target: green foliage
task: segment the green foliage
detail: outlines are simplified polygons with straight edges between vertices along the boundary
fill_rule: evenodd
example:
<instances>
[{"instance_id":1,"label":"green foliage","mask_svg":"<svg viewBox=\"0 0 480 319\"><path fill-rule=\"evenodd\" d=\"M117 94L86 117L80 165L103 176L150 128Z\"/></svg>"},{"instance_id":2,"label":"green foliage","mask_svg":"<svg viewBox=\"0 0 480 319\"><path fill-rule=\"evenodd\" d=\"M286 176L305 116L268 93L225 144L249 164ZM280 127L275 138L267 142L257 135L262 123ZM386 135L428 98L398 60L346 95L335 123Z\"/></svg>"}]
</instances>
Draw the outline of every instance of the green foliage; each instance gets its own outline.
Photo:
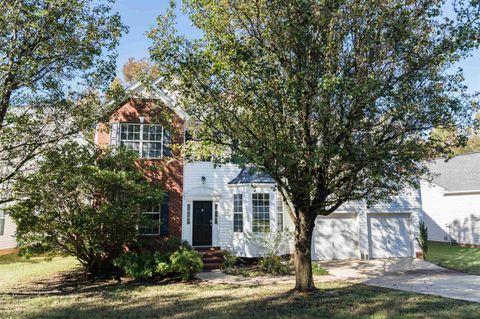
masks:
<instances>
[{"instance_id":1,"label":"green foliage","mask_svg":"<svg viewBox=\"0 0 480 319\"><path fill-rule=\"evenodd\" d=\"M128 252L121 255L114 260L114 265L122 269L127 276L137 279L145 279L150 278L154 275L157 270L157 266L153 255L135 253L131 252Z\"/></svg>"},{"instance_id":2,"label":"green foliage","mask_svg":"<svg viewBox=\"0 0 480 319\"><path fill-rule=\"evenodd\" d=\"M463 136L457 132L459 131L455 129L449 130L441 128L435 128L430 135L430 139L444 145L450 149L450 154L445 154L439 153L438 156L453 156L461 154L480 151L480 136L476 134L474 130L469 130L469 136ZM477 114L477 119L478 121L479 114Z\"/></svg>"},{"instance_id":3,"label":"green foliage","mask_svg":"<svg viewBox=\"0 0 480 319\"><path fill-rule=\"evenodd\" d=\"M192 278L194 274L201 271L203 267L203 263L200 255L197 251L188 249L182 247L177 251L170 257L171 265L171 269L175 272L179 272L183 281L187 281Z\"/></svg>"},{"instance_id":4,"label":"green foliage","mask_svg":"<svg viewBox=\"0 0 480 319\"><path fill-rule=\"evenodd\" d=\"M276 256L283 255L290 252L290 245L292 241L294 234L292 231L286 228L281 231L274 231L262 233L250 233L246 234L248 241L255 245L258 245L260 248L263 256Z\"/></svg>"},{"instance_id":5,"label":"green foliage","mask_svg":"<svg viewBox=\"0 0 480 319\"><path fill-rule=\"evenodd\" d=\"M236 267L234 266L237 264L238 258L233 252L227 249L228 250L223 250L222 254L223 262L223 267L224 269Z\"/></svg>"},{"instance_id":6,"label":"green foliage","mask_svg":"<svg viewBox=\"0 0 480 319\"><path fill-rule=\"evenodd\" d=\"M176 251L167 251L161 250L154 253L144 252L128 252L115 259L114 265L122 269L127 276L137 279L147 279L154 276L173 277L179 274L183 281L187 281L192 278L194 274L202 270L203 265L200 254L187 245L182 244L176 247Z\"/></svg>"},{"instance_id":7,"label":"green foliage","mask_svg":"<svg viewBox=\"0 0 480 319\"><path fill-rule=\"evenodd\" d=\"M53 1L49 0L21 1L0 1L0 77L0 168L0 203L12 201L10 187L18 175L31 172L35 167L33 163L38 156L62 141L70 139L81 131L87 131L84 136L90 135L95 123L112 111L104 105L105 99L100 92L108 86L116 71L115 50L121 35L127 30L121 23L119 15L111 12L111 1L101 2L90 0Z\"/></svg>"},{"instance_id":8,"label":"green foliage","mask_svg":"<svg viewBox=\"0 0 480 319\"><path fill-rule=\"evenodd\" d=\"M313 275L322 276L327 275L329 274L327 270L320 266L318 262L312 262L312 271Z\"/></svg>"},{"instance_id":9,"label":"green foliage","mask_svg":"<svg viewBox=\"0 0 480 319\"><path fill-rule=\"evenodd\" d=\"M422 250L424 258L425 259L427 258L428 246L428 230L426 226L424 221L420 221L419 224L419 237L417 238L416 239L419 245Z\"/></svg>"},{"instance_id":10,"label":"green foliage","mask_svg":"<svg viewBox=\"0 0 480 319\"><path fill-rule=\"evenodd\" d=\"M100 149L90 145L79 145L75 143L68 143L44 154L43 160L38 163L38 171L18 179L14 186L15 196L19 199L7 210L17 225L17 238L23 249L44 249L75 256L86 270L96 272L111 268L113 260L123 252L125 246L134 244L138 237L137 225L144 223L141 212L147 207L161 204L163 192L159 185L146 179L143 170L138 167L136 161L137 155L126 150Z\"/></svg>"},{"instance_id":11,"label":"green foliage","mask_svg":"<svg viewBox=\"0 0 480 319\"><path fill-rule=\"evenodd\" d=\"M179 93L177 102L191 114L195 123L194 140L223 146L239 163L249 163L272 176L285 199L292 207L297 253L304 260L310 260L311 235L317 215L329 215L346 202L360 200L369 205L389 200L407 187L418 186L419 179L428 171L427 162L441 152L449 152L448 147L428 138L428 132L436 127L456 128L463 137L468 133L476 106L475 98L467 94L461 69L457 73L448 72L454 64L478 47L480 39L480 3L476 1L454 1L453 15L446 19L444 0L332 1L303 0L253 1L245 0L233 1L185 0L184 7L195 27L200 29L203 38L190 40L176 31L174 5L165 15L158 18L158 25L148 34L153 41L151 53L168 90ZM308 288L313 285L307 273Z\"/></svg>"},{"instance_id":12,"label":"green foliage","mask_svg":"<svg viewBox=\"0 0 480 319\"><path fill-rule=\"evenodd\" d=\"M291 260L285 260L280 256L268 256L262 257L259 261L259 265L260 269L264 271L265 273L277 276L286 275L291 275L293 272L293 268Z\"/></svg>"}]
</instances>

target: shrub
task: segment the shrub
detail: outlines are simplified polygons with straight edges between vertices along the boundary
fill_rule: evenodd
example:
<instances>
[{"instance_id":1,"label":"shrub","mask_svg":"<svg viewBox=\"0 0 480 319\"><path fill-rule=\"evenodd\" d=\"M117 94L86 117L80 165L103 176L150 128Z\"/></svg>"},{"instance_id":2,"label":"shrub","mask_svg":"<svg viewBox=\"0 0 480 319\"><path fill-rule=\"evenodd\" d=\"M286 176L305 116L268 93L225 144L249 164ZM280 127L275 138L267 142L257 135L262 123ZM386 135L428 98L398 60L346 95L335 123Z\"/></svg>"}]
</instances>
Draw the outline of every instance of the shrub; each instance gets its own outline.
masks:
<instances>
[{"instance_id":1,"label":"shrub","mask_svg":"<svg viewBox=\"0 0 480 319\"><path fill-rule=\"evenodd\" d=\"M420 237L416 239L423 253L423 257L426 261L428 249L428 230L426 226L424 221L420 221L419 224Z\"/></svg>"},{"instance_id":2,"label":"shrub","mask_svg":"<svg viewBox=\"0 0 480 319\"><path fill-rule=\"evenodd\" d=\"M187 281L192 278L194 274L201 271L203 267L203 263L201 257L199 253L193 250L182 247L179 250L172 254L170 258L172 271L180 274L182 281Z\"/></svg>"},{"instance_id":3,"label":"shrub","mask_svg":"<svg viewBox=\"0 0 480 319\"><path fill-rule=\"evenodd\" d=\"M316 262L312 262L312 271L313 275L321 276L329 274L327 270L322 267Z\"/></svg>"},{"instance_id":4,"label":"shrub","mask_svg":"<svg viewBox=\"0 0 480 319\"><path fill-rule=\"evenodd\" d=\"M129 252L123 254L114 260L114 265L122 269L127 276L137 279L146 279L152 277L157 271L157 265L153 255L142 254Z\"/></svg>"},{"instance_id":5,"label":"shrub","mask_svg":"<svg viewBox=\"0 0 480 319\"><path fill-rule=\"evenodd\" d=\"M259 262L259 267L265 272L269 274L277 276L282 275L289 275L293 273L293 268L290 260L283 260L281 256L267 256L261 258Z\"/></svg>"},{"instance_id":6,"label":"shrub","mask_svg":"<svg viewBox=\"0 0 480 319\"><path fill-rule=\"evenodd\" d=\"M238 257L234 255L234 254L232 251L228 250L224 250L223 253L223 268L225 269L229 268L233 268L236 264L238 260Z\"/></svg>"},{"instance_id":7,"label":"shrub","mask_svg":"<svg viewBox=\"0 0 480 319\"><path fill-rule=\"evenodd\" d=\"M74 255L84 268L93 274L113 270L113 260L123 253L124 247L136 244L138 236L137 226L143 221L141 213L146 208L162 203L163 192L159 184L148 180L135 162L139 155L123 149L103 149L90 145L80 145L76 143L68 143L44 154L36 172L20 177L14 185L15 197L20 199L7 209L9 214L17 224L16 238L21 243L22 252L47 252Z\"/></svg>"}]
</instances>

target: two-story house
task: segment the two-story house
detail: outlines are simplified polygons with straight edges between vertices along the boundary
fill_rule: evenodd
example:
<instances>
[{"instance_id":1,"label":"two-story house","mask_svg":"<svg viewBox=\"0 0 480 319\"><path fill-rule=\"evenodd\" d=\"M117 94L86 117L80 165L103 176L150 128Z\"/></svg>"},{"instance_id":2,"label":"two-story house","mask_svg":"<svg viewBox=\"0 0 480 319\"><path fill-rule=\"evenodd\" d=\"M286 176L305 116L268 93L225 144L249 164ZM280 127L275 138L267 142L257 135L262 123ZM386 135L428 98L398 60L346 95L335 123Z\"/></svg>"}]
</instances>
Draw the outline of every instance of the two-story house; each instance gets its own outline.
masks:
<instances>
[{"instance_id":1,"label":"two-story house","mask_svg":"<svg viewBox=\"0 0 480 319\"><path fill-rule=\"evenodd\" d=\"M161 84L158 79L147 91L140 82L129 88L133 98L122 103L107 123L99 124L95 141L101 145L121 145L137 152L143 159L160 168L159 174L151 177L161 181L168 194L166 202L145 213L161 221L162 226L143 230L143 234L154 242L163 236L176 236L188 241L195 247L216 247L232 250L237 256L250 257L262 256L265 242L273 240L272 234L288 229L293 230L293 225L285 204L276 189L274 180L268 175L258 172L252 167L242 168L235 164L215 165L210 162L185 162L177 147L184 143L186 113L175 104L175 99L161 88ZM362 203L351 203L344 205L329 217L318 217L312 245L312 259L380 258L393 257L413 257L418 250L415 238L418 234L418 219L421 212L420 193L418 189L406 191L387 204L368 207ZM293 245L289 242L280 253L291 253Z\"/></svg>"}]
</instances>

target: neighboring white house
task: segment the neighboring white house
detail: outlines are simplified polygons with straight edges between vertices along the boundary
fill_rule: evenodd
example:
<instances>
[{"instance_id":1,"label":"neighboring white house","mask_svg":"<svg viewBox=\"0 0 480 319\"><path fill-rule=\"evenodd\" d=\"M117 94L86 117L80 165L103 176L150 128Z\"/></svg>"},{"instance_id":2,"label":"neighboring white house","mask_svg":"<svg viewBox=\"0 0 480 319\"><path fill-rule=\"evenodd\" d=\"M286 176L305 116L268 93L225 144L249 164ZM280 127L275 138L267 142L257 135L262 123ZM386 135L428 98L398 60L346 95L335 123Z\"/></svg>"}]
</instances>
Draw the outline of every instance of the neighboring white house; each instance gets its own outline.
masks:
<instances>
[{"instance_id":1,"label":"neighboring white house","mask_svg":"<svg viewBox=\"0 0 480 319\"><path fill-rule=\"evenodd\" d=\"M464 244L473 244L480 245L480 152L459 155L447 161L443 159L438 159L429 164L430 171L435 175L431 183L427 182L422 183L421 188L423 215L428 230L429 240L443 242L454 242Z\"/></svg>"},{"instance_id":2,"label":"neighboring white house","mask_svg":"<svg viewBox=\"0 0 480 319\"><path fill-rule=\"evenodd\" d=\"M271 234L286 228L293 230L293 224L279 193L276 191L275 182L270 176L256 172L250 168L243 169L233 164L217 166L210 162L194 162L184 164L184 190L182 216L182 239L187 240L195 246L217 246L223 249L231 249L237 256L248 257L258 257L264 253L265 241L272 240ZM330 216L317 218L312 247L312 260L364 258L413 257L418 249L415 239L418 233L418 222L421 211L419 190L409 190L389 203L368 208L361 203L352 203L343 206ZM292 252L293 244L284 247L284 253Z\"/></svg>"},{"instance_id":3,"label":"neighboring white house","mask_svg":"<svg viewBox=\"0 0 480 319\"><path fill-rule=\"evenodd\" d=\"M3 212L0 207L0 255L13 252L17 248L17 243L15 237L16 226L11 218Z\"/></svg>"}]
</instances>

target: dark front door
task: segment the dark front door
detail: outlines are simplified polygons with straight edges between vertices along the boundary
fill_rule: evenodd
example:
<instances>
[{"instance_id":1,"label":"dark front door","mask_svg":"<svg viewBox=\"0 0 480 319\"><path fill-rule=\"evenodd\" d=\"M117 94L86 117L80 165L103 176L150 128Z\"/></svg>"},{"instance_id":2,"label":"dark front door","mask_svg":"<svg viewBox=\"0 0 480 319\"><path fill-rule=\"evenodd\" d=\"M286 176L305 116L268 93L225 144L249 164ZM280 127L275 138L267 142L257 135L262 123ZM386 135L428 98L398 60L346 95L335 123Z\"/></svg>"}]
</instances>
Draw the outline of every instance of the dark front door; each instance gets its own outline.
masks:
<instances>
[{"instance_id":1,"label":"dark front door","mask_svg":"<svg viewBox=\"0 0 480 319\"><path fill-rule=\"evenodd\" d=\"M193 201L193 237L192 241L194 246L212 246L212 201Z\"/></svg>"}]
</instances>

